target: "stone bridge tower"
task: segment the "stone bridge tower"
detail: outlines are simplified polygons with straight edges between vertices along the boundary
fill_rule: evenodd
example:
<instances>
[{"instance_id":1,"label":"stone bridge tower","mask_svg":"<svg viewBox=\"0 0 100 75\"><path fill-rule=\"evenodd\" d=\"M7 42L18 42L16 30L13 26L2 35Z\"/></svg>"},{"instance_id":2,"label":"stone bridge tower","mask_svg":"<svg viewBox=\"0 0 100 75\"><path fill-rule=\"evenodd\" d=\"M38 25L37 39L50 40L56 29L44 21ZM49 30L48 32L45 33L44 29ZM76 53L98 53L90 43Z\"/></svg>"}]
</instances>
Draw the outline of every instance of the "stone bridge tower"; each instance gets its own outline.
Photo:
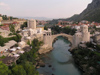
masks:
<instances>
[{"instance_id":1,"label":"stone bridge tower","mask_svg":"<svg viewBox=\"0 0 100 75\"><path fill-rule=\"evenodd\" d=\"M52 41L51 43L52 39L52 35L51 32L46 32L43 37L43 41L45 45L48 45L48 47L52 48Z\"/></svg>"}]
</instances>

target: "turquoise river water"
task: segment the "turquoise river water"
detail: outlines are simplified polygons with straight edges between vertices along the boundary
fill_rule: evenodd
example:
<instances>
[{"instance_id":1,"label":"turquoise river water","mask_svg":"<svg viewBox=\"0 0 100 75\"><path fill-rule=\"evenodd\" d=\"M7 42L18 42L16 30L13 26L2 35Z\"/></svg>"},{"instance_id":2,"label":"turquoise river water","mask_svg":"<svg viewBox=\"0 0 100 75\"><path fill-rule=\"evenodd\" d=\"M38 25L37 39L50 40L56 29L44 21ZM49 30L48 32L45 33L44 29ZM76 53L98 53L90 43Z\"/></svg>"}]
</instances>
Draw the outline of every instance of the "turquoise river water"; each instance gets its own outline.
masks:
<instances>
[{"instance_id":1,"label":"turquoise river water","mask_svg":"<svg viewBox=\"0 0 100 75\"><path fill-rule=\"evenodd\" d=\"M62 37L58 37L58 39L53 45L54 49L50 52L44 55L43 60L46 64L46 66L44 67L40 67L38 70L39 73L45 75L82 75L82 73L79 69L77 65L75 65L74 60L72 56L72 54L67 50L71 47L69 47L70 43L69 41ZM48 66L51 65L51 67Z\"/></svg>"}]
</instances>

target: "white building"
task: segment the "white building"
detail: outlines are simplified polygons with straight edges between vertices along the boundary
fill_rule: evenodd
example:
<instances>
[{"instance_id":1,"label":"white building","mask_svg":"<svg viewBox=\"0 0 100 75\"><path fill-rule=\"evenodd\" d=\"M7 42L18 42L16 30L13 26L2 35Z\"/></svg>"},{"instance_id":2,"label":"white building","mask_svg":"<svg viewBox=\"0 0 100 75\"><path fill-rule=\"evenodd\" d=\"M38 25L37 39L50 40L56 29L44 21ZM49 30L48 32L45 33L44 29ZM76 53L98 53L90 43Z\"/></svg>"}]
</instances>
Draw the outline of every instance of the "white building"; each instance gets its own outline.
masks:
<instances>
[{"instance_id":1,"label":"white building","mask_svg":"<svg viewBox=\"0 0 100 75\"><path fill-rule=\"evenodd\" d=\"M23 39L26 40L28 40L27 37L32 39L35 38L40 38L38 39L43 38L43 35L45 30L44 29L44 25L36 25L36 20L32 19L27 21L28 25L28 27L26 29L22 30ZM49 28L49 30L50 30L50 29ZM46 29L46 31L47 31L47 30Z\"/></svg>"},{"instance_id":2,"label":"white building","mask_svg":"<svg viewBox=\"0 0 100 75\"><path fill-rule=\"evenodd\" d=\"M96 28L100 28L100 25L99 25L97 26L96 27Z\"/></svg>"},{"instance_id":3,"label":"white building","mask_svg":"<svg viewBox=\"0 0 100 75\"><path fill-rule=\"evenodd\" d=\"M75 26L75 29L79 30L80 28L80 26Z\"/></svg>"}]
</instances>

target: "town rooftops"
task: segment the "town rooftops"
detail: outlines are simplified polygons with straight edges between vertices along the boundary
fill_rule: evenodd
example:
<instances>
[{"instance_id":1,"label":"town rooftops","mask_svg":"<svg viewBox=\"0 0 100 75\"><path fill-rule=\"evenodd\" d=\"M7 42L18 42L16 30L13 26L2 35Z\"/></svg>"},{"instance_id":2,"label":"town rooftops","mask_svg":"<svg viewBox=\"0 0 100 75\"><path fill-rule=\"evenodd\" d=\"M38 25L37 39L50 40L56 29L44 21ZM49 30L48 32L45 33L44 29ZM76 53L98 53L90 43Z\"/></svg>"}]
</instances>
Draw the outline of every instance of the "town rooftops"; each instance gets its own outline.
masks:
<instances>
[{"instance_id":1,"label":"town rooftops","mask_svg":"<svg viewBox=\"0 0 100 75\"><path fill-rule=\"evenodd\" d=\"M4 47L1 47L0 45L0 52L5 51L7 49L8 49L18 43L13 40L12 40L10 41L7 43L6 42Z\"/></svg>"},{"instance_id":2,"label":"town rooftops","mask_svg":"<svg viewBox=\"0 0 100 75\"><path fill-rule=\"evenodd\" d=\"M1 60L4 64L9 65L16 60L15 59L14 57L7 57L9 56L5 57L6 58L2 59Z\"/></svg>"},{"instance_id":3,"label":"town rooftops","mask_svg":"<svg viewBox=\"0 0 100 75\"><path fill-rule=\"evenodd\" d=\"M5 46L9 46L10 47L18 43L13 40L12 40L7 43L5 43Z\"/></svg>"}]
</instances>

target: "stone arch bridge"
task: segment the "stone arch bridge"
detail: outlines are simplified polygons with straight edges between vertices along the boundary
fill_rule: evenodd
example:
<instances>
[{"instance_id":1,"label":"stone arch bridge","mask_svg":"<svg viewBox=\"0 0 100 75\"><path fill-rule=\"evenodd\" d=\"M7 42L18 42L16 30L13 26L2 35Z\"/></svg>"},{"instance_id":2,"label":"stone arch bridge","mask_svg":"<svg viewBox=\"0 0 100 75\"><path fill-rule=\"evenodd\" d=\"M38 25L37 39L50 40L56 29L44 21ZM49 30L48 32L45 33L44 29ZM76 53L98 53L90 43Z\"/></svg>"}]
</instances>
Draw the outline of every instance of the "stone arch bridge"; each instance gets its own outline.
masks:
<instances>
[{"instance_id":1,"label":"stone arch bridge","mask_svg":"<svg viewBox=\"0 0 100 75\"><path fill-rule=\"evenodd\" d=\"M52 46L54 39L58 37L59 36L64 36L64 37L68 38L68 39L72 45L73 43L73 37L74 36L63 33L58 34L54 35L51 35L51 33L46 33L48 34L44 34L44 39L43 37L44 44L48 45L49 48L52 48Z\"/></svg>"}]
</instances>

